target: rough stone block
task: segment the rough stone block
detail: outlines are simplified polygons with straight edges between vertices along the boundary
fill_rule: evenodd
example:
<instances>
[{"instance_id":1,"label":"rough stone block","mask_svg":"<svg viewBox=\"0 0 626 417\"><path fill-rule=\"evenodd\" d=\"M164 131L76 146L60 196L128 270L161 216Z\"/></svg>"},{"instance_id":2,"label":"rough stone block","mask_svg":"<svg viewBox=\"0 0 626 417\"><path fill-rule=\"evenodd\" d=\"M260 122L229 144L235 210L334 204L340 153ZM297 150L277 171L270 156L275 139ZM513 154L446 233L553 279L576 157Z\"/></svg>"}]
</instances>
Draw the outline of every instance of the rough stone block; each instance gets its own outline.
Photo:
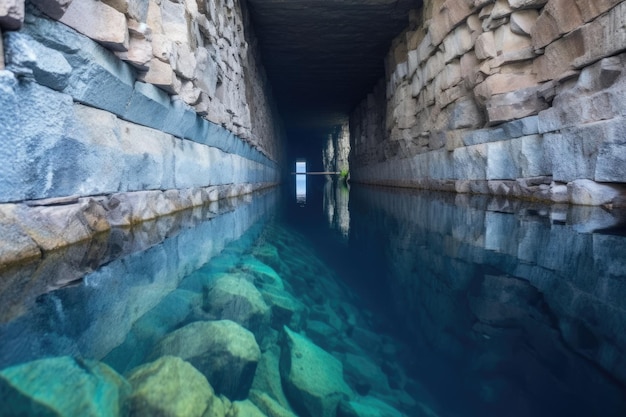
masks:
<instances>
[{"instance_id":1,"label":"rough stone block","mask_svg":"<svg viewBox=\"0 0 626 417\"><path fill-rule=\"evenodd\" d=\"M482 34L477 38L475 46L476 57L481 60L495 57L497 54L495 43L494 33L490 31Z\"/></svg>"},{"instance_id":2,"label":"rough stone block","mask_svg":"<svg viewBox=\"0 0 626 417\"><path fill-rule=\"evenodd\" d=\"M521 141L521 151L518 156L517 161L520 171L521 177L526 178L552 175L552 161L547 156L544 147L543 137L540 135L529 135L515 140Z\"/></svg>"},{"instance_id":3,"label":"rough stone block","mask_svg":"<svg viewBox=\"0 0 626 417\"><path fill-rule=\"evenodd\" d=\"M94 0L79 0L71 3L59 21L73 28L79 32L115 51L124 51L128 50L129 42L129 35L125 15L100 1Z\"/></svg>"},{"instance_id":4,"label":"rough stone block","mask_svg":"<svg viewBox=\"0 0 626 417\"><path fill-rule=\"evenodd\" d=\"M5 34L5 48L7 60L6 61L7 68L17 74L26 75L32 75L38 83L59 91L63 90L67 85L69 76L72 70L71 67L63 55L59 52L46 47L35 40L27 34L20 32L9 32Z\"/></svg>"},{"instance_id":5,"label":"rough stone block","mask_svg":"<svg viewBox=\"0 0 626 417\"><path fill-rule=\"evenodd\" d=\"M147 72L139 74L138 79L143 82L152 84L160 88L169 93L174 94L180 89L180 82L176 77L170 65L155 58L149 62L149 69Z\"/></svg>"},{"instance_id":6,"label":"rough stone block","mask_svg":"<svg viewBox=\"0 0 626 417\"><path fill-rule=\"evenodd\" d=\"M512 9L538 9L545 5L549 0L509 0L509 4Z\"/></svg>"},{"instance_id":7,"label":"rough stone block","mask_svg":"<svg viewBox=\"0 0 626 417\"><path fill-rule=\"evenodd\" d=\"M0 28L7 30L16 30L20 28L24 20L24 14L25 10L24 5L24 0L0 0Z\"/></svg>"},{"instance_id":8,"label":"rough stone block","mask_svg":"<svg viewBox=\"0 0 626 417\"><path fill-rule=\"evenodd\" d=\"M510 23L511 31L516 34L523 36L530 36L533 27L539 15L538 11L533 9L528 10L522 10L512 13L510 17Z\"/></svg>"},{"instance_id":9,"label":"rough stone block","mask_svg":"<svg viewBox=\"0 0 626 417\"><path fill-rule=\"evenodd\" d=\"M489 16L493 19L500 19L508 16L512 13L512 9L509 5L507 0L496 0Z\"/></svg>"},{"instance_id":10,"label":"rough stone block","mask_svg":"<svg viewBox=\"0 0 626 417\"><path fill-rule=\"evenodd\" d=\"M115 53L119 58L129 63L141 71L149 71L149 63L151 60L153 55L152 46L152 42L148 40L144 37L130 34L128 51L118 52Z\"/></svg>"},{"instance_id":11,"label":"rough stone block","mask_svg":"<svg viewBox=\"0 0 626 417\"><path fill-rule=\"evenodd\" d=\"M626 118L620 117L603 123L604 127L604 141L598 152L596 167L593 179L600 182L615 182L626 183Z\"/></svg>"},{"instance_id":12,"label":"rough stone block","mask_svg":"<svg viewBox=\"0 0 626 417\"><path fill-rule=\"evenodd\" d=\"M187 43L174 42L172 46L172 54L170 60L172 67L176 74L185 79L193 79L196 68L196 60L193 52Z\"/></svg>"},{"instance_id":13,"label":"rough stone block","mask_svg":"<svg viewBox=\"0 0 626 417\"><path fill-rule=\"evenodd\" d=\"M153 85L140 82L136 82L134 90L123 115L124 119L139 124L161 130L167 117L168 112L170 105L170 98L168 94Z\"/></svg>"},{"instance_id":14,"label":"rough stone block","mask_svg":"<svg viewBox=\"0 0 626 417\"><path fill-rule=\"evenodd\" d=\"M63 15L67 9L72 0L31 0L32 3L40 10L47 15L56 20L59 20Z\"/></svg>"},{"instance_id":15,"label":"rough stone block","mask_svg":"<svg viewBox=\"0 0 626 417\"><path fill-rule=\"evenodd\" d=\"M161 1L161 8L160 12L163 31L172 42L189 43L189 26L188 18L184 4L176 3L168 0L168 1Z\"/></svg>"},{"instance_id":16,"label":"rough stone block","mask_svg":"<svg viewBox=\"0 0 626 417\"><path fill-rule=\"evenodd\" d=\"M567 184L568 192L570 200L573 204L596 206L610 203L616 198L625 191L621 188L605 184L600 184L588 179L578 179Z\"/></svg>"},{"instance_id":17,"label":"rough stone block","mask_svg":"<svg viewBox=\"0 0 626 417\"><path fill-rule=\"evenodd\" d=\"M488 122L492 124L521 118L538 114L542 110L547 109L547 103L537 95L538 87L531 87L507 93L492 96L487 103L486 107L487 111Z\"/></svg>"},{"instance_id":18,"label":"rough stone block","mask_svg":"<svg viewBox=\"0 0 626 417\"><path fill-rule=\"evenodd\" d=\"M174 139L168 134L149 128L123 121L119 121L120 127L120 145L125 163L122 169L121 190L128 191L138 191L148 189L169 189L175 187L174 174Z\"/></svg>"},{"instance_id":19,"label":"rough stone block","mask_svg":"<svg viewBox=\"0 0 626 417\"><path fill-rule=\"evenodd\" d=\"M474 47L472 33L467 25L462 25L457 28L443 40L444 52L444 62L448 62L463 55Z\"/></svg>"},{"instance_id":20,"label":"rough stone block","mask_svg":"<svg viewBox=\"0 0 626 417\"><path fill-rule=\"evenodd\" d=\"M520 152L521 144L513 141L499 141L497 142L487 143L487 167L486 180L517 179L520 175L520 171L516 162L516 157Z\"/></svg>"},{"instance_id":21,"label":"rough stone block","mask_svg":"<svg viewBox=\"0 0 626 417\"><path fill-rule=\"evenodd\" d=\"M486 78L485 81L475 87L474 92L476 96L484 100L489 100L492 96L505 93L514 92L538 85L534 74L518 74L512 73L508 74L504 74L494 74Z\"/></svg>"},{"instance_id":22,"label":"rough stone block","mask_svg":"<svg viewBox=\"0 0 626 417\"><path fill-rule=\"evenodd\" d=\"M590 64L604 57L608 57L625 50L626 40L626 2L622 2L607 13L590 23L576 30L582 32L582 38L585 46L584 53L580 55L574 60L573 65L576 68L581 68Z\"/></svg>"},{"instance_id":23,"label":"rough stone block","mask_svg":"<svg viewBox=\"0 0 626 417\"><path fill-rule=\"evenodd\" d=\"M534 71L537 75L538 81L545 81L559 78L562 74L574 68L574 61L585 53L585 42L582 30L577 30L552 43L545 48L544 54L537 57L534 62Z\"/></svg>"},{"instance_id":24,"label":"rough stone block","mask_svg":"<svg viewBox=\"0 0 626 417\"><path fill-rule=\"evenodd\" d=\"M496 52L500 54L520 50L524 50L529 48L532 46L531 39L527 36L517 34L512 31L510 25L505 25L498 28L495 32L494 36Z\"/></svg>"},{"instance_id":25,"label":"rough stone block","mask_svg":"<svg viewBox=\"0 0 626 417\"><path fill-rule=\"evenodd\" d=\"M594 19L599 16L603 13L609 10L618 4L622 2L622 0L596 0L592 2L584 0L574 0L577 7L580 12L584 22L588 22Z\"/></svg>"},{"instance_id":26,"label":"rough stone block","mask_svg":"<svg viewBox=\"0 0 626 417\"><path fill-rule=\"evenodd\" d=\"M41 257L41 251L37 245L17 222L15 211L17 206L13 204L2 204L0 207L0 234L3 238L0 241L0 267L6 266L17 261L24 261L30 259Z\"/></svg>"}]
</instances>

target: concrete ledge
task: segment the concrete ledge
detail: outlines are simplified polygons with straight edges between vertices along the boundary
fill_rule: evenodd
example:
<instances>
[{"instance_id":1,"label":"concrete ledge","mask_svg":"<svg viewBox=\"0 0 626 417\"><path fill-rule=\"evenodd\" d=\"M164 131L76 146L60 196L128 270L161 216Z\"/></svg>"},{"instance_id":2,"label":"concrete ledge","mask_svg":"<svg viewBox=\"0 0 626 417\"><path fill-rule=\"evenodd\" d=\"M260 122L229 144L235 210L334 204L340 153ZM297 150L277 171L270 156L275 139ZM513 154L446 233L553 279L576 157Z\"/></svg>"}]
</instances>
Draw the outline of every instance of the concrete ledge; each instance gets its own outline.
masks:
<instances>
[{"instance_id":1,"label":"concrete ledge","mask_svg":"<svg viewBox=\"0 0 626 417\"><path fill-rule=\"evenodd\" d=\"M245 183L193 188L129 192L87 197L68 197L26 201L18 204L0 204L0 232L4 238L0 243L0 269L16 264L39 258L47 252L57 250L74 243L88 240L100 233L109 231L113 227L129 227L135 224L154 219L189 208L200 206L228 198L250 194L254 191L277 185L274 183Z\"/></svg>"}]
</instances>

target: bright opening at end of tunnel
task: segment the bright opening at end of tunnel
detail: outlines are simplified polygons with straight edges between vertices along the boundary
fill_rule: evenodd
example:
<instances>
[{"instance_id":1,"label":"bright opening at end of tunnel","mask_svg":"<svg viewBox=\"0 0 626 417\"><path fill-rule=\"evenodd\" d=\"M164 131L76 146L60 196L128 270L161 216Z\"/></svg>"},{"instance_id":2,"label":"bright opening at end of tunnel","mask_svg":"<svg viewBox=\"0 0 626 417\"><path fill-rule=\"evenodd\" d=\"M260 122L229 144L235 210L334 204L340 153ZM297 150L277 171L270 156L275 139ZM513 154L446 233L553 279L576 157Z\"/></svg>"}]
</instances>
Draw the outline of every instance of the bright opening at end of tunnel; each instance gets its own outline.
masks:
<instances>
[{"instance_id":1,"label":"bright opening at end of tunnel","mask_svg":"<svg viewBox=\"0 0 626 417\"><path fill-rule=\"evenodd\" d=\"M306 174L306 161L299 158L296 162L296 201L300 206L304 206L306 203L306 191L307 185Z\"/></svg>"}]
</instances>

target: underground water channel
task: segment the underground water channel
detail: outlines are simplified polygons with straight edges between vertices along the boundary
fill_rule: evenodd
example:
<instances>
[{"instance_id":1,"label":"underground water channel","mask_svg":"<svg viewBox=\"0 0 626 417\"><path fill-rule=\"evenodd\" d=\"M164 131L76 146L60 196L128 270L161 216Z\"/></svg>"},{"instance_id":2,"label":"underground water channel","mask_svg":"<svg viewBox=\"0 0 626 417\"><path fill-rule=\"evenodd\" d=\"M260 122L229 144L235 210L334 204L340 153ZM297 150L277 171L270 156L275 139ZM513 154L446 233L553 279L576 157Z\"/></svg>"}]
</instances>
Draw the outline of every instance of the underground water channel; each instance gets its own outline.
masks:
<instances>
[{"instance_id":1,"label":"underground water channel","mask_svg":"<svg viewBox=\"0 0 626 417\"><path fill-rule=\"evenodd\" d=\"M109 235L50 254L38 262L3 272L0 311L0 415L88 415L311 416L424 416L457 417L626 416L626 309L626 239L620 219L600 208L542 204L488 197L412 191L346 184L319 176L308 176L304 184L295 182L233 200L224 200L126 229L114 229Z\"/></svg>"}]
</instances>

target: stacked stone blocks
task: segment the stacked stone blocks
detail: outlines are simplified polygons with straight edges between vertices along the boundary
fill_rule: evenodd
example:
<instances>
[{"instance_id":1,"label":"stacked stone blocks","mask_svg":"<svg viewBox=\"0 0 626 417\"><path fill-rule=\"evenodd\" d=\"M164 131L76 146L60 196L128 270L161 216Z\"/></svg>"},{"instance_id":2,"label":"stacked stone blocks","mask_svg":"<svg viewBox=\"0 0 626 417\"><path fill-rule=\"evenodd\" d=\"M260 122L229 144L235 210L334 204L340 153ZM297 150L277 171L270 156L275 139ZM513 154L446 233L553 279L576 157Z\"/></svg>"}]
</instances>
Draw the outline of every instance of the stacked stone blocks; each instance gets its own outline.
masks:
<instances>
[{"instance_id":1,"label":"stacked stone blocks","mask_svg":"<svg viewBox=\"0 0 626 417\"><path fill-rule=\"evenodd\" d=\"M549 0L437 0L426 2L421 13L414 13L408 29L394 40L386 62L386 77L351 115L352 178L358 181L470 192L483 192L571 202L580 200L568 194L566 184L583 179L608 184L622 193L618 184L626 182L624 136L626 129L623 97L626 93L624 67L626 2L615 0L596 2ZM541 189L525 189L526 179L541 183ZM594 188L604 189L602 184L593 184Z\"/></svg>"}]
</instances>

